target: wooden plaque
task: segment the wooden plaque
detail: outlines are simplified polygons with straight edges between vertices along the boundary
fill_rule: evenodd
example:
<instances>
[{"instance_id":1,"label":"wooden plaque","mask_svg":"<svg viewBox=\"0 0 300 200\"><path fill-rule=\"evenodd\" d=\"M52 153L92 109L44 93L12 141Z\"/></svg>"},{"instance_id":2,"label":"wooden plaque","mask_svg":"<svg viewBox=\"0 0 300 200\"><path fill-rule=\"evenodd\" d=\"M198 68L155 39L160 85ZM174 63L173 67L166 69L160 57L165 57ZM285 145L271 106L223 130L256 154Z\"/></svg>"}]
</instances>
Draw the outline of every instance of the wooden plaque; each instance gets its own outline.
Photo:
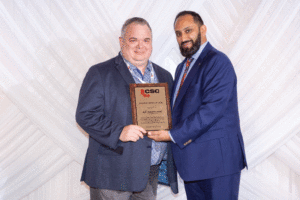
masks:
<instances>
[{"instance_id":1,"label":"wooden plaque","mask_svg":"<svg viewBox=\"0 0 300 200\"><path fill-rule=\"evenodd\" d=\"M167 83L150 83L148 84L130 84L130 92L132 112L133 124L138 125L142 127L147 131L162 130L170 130L172 125L171 118L171 112L168 85Z\"/></svg>"}]
</instances>

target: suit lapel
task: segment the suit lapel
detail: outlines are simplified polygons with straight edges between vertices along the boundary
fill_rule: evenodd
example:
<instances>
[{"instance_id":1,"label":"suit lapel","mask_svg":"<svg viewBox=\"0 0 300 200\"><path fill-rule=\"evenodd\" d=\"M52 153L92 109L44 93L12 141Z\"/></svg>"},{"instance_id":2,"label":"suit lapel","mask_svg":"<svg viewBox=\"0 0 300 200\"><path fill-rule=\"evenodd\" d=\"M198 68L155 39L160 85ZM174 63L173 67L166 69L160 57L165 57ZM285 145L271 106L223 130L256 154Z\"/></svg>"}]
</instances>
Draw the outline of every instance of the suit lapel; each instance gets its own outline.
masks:
<instances>
[{"instance_id":1,"label":"suit lapel","mask_svg":"<svg viewBox=\"0 0 300 200\"><path fill-rule=\"evenodd\" d=\"M116 58L115 61L117 70L119 71L125 81L128 85L132 83L136 83L135 82L133 78L124 61L120 53L119 54Z\"/></svg>"},{"instance_id":2,"label":"suit lapel","mask_svg":"<svg viewBox=\"0 0 300 200\"><path fill-rule=\"evenodd\" d=\"M153 63L151 64L153 64L153 68L157 77L159 83L165 82L168 80L165 80L165 76L162 74L161 70L159 70L158 66Z\"/></svg>"},{"instance_id":3,"label":"suit lapel","mask_svg":"<svg viewBox=\"0 0 300 200\"><path fill-rule=\"evenodd\" d=\"M190 84L194 78L196 74L199 75L197 72L202 66L201 66L204 60L210 51L213 47L211 46L209 42L208 42L206 46L203 50L196 62L194 64L192 68L188 74L181 88L177 98L175 101L175 103L173 109L177 108L176 107L182 99L188 88ZM178 73L182 72L181 71L183 66L183 63L181 67L179 66L181 70L180 69ZM176 86L178 81L182 81L181 80L177 80L177 81L174 86L174 87ZM180 74L178 74L179 77Z\"/></svg>"},{"instance_id":4,"label":"suit lapel","mask_svg":"<svg viewBox=\"0 0 300 200\"><path fill-rule=\"evenodd\" d=\"M178 81L182 81L178 79L181 77L179 77L181 72L182 72L183 66L184 68L184 63L185 63L187 59L183 59L185 60L181 63L179 65L175 73L175 77L174 84L177 85ZM173 96L173 92L175 92L174 90L172 93Z\"/></svg>"},{"instance_id":5,"label":"suit lapel","mask_svg":"<svg viewBox=\"0 0 300 200\"><path fill-rule=\"evenodd\" d=\"M184 63L185 63L187 59L186 58L182 61L183 62L179 64L178 68L175 73L175 81L176 83L180 80L178 80L181 72L182 72L183 66L184 68Z\"/></svg>"},{"instance_id":6,"label":"suit lapel","mask_svg":"<svg viewBox=\"0 0 300 200\"><path fill-rule=\"evenodd\" d=\"M173 84L172 93L171 91L171 95L170 99L171 97L171 102L173 102L174 95L177 84L179 80L180 72L181 72L185 62L186 62L187 59L184 59L184 61L178 65L178 66L175 72L175 79Z\"/></svg>"},{"instance_id":7,"label":"suit lapel","mask_svg":"<svg viewBox=\"0 0 300 200\"><path fill-rule=\"evenodd\" d=\"M153 64L153 68L154 70L159 83L162 82L164 82L164 78L161 73L156 66L156 65Z\"/></svg>"}]
</instances>

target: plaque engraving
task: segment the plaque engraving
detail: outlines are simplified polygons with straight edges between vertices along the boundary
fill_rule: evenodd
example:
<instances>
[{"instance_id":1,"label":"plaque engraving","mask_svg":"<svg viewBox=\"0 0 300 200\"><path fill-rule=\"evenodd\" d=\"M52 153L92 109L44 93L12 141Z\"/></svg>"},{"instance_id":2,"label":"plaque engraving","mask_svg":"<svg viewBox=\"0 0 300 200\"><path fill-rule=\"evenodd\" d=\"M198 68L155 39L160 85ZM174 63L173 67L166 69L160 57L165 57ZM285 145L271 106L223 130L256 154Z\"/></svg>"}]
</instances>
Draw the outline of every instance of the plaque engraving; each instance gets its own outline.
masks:
<instances>
[{"instance_id":1,"label":"plaque engraving","mask_svg":"<svg viewBox=\"0 0 300 200\"><path fill-rule=\"evenodd\" d=\"M167 83L150 83L148 84L130 84L130 92L132 112L133 124L138 125L142 127L147 131L164 130L170 130L172 125L171 120L171 114L169 92Z\"/></svg>"}]
</instances>

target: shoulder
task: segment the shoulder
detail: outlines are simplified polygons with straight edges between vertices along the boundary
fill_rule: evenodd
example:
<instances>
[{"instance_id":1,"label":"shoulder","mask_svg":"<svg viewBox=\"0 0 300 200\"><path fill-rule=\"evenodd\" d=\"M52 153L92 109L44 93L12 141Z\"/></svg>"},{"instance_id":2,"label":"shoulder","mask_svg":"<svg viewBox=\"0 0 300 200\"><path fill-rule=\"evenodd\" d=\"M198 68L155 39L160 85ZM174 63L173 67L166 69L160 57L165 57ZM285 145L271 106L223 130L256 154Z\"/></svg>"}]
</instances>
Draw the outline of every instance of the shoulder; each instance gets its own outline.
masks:
<instances>
[{"instance_id":1,"label":"shoulder","mask_svg":"<svg viewBox=\"0 0 300 200\"><path fill-rule=\"evenodd\" d=\"M113 57L115 58L112 58L103 62L96 64L90 67L90 70L105 70L105 68L110 68L113 64L114 66L117 60L117 57Z\"/></svg>"},{"instance_id":2,"label":"shoulder","mask_svg":"<svg viewBox=\"0 0 300 200\"><path fill-rule=\"evenodd\" d=\"M204 58L204 62L208 62L207 63L208 70L210 68L226 68L228 70L234 70L233 67L232 63L229 58L226 54L214 48L212 48L207 54L205 60Z\"/></svg>"},{"instance_id":3,"label":"shoulder","mask_svg":"<svg viewBox=\"0 0 300 200\"><path fill-rule=\"evenodd\" d=\"M113 58L112 58L103 62L96 64L90 67L87 73L88 74L94 75L96 74L100 74L101 71L101 74L104 74L108 72L109 71L113 70L115 65L116 65L118 56Z\"/></svg>"},{"instance_id":4,"label":"shoulder","mask_svg":"<svg viewBox=\"0 0 300 200\"><path fill-rule=\"evenodd\" d=\"M234 68L231 61L230 60L227 55L220 51L214 48L211 48L207 54L203 61L204 66L204 76L209 79L210 78L215 78L219 76L222 77L231 78L236 79L236 76Z\"/></svg>"},{"instance_id":5,"label":"shoulder","mask_svg":"<svg viewBox=\"0 0 300 200\"><path fill-rule=\"evenodd\" d=\"M217 63L219 62L224 64L228 64L232 66L232 64L230 60L226 54L220 51L213 47L212 47L209 52L208 51L207 57L209 61L217 62Z\"/></svg>"}]
</instances>

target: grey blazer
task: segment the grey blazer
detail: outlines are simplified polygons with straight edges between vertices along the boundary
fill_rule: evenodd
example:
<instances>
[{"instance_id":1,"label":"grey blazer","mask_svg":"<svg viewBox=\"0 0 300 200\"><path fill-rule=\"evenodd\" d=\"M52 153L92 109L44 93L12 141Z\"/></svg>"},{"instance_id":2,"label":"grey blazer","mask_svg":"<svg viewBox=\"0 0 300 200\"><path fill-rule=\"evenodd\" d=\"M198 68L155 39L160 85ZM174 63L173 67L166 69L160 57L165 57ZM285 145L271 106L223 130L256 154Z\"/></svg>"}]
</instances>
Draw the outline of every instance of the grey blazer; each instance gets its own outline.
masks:
<instances>
[{"instance_id":1,"label":"grey blazer","mask_svg":"<svg viewBox=\"0 0 300 200\"><path fill-rule=\"evenodd\" d=\"M81 180L85 182L91 187L103 189L130 191L142 191L146 186L150 169L151 153L151 146L152 140L146 137L135 142L123 142L119 140L119 136L124 126L132 124L131 104L130 99L129 84L134 82L132 76L122 58L120 54L119 55L105 62L92 66L88 71L81 87L76 115L76 121L89 135L89 142L83 170ZM169 184L174 193L178 193L177 180L177 172L173 160L170 144L168 144L168 154L167 171ZM154 63L153 66L159 82L167 82L169 86L170 94L173 82L171 74Z\"/></svg>"}]
</instances>

